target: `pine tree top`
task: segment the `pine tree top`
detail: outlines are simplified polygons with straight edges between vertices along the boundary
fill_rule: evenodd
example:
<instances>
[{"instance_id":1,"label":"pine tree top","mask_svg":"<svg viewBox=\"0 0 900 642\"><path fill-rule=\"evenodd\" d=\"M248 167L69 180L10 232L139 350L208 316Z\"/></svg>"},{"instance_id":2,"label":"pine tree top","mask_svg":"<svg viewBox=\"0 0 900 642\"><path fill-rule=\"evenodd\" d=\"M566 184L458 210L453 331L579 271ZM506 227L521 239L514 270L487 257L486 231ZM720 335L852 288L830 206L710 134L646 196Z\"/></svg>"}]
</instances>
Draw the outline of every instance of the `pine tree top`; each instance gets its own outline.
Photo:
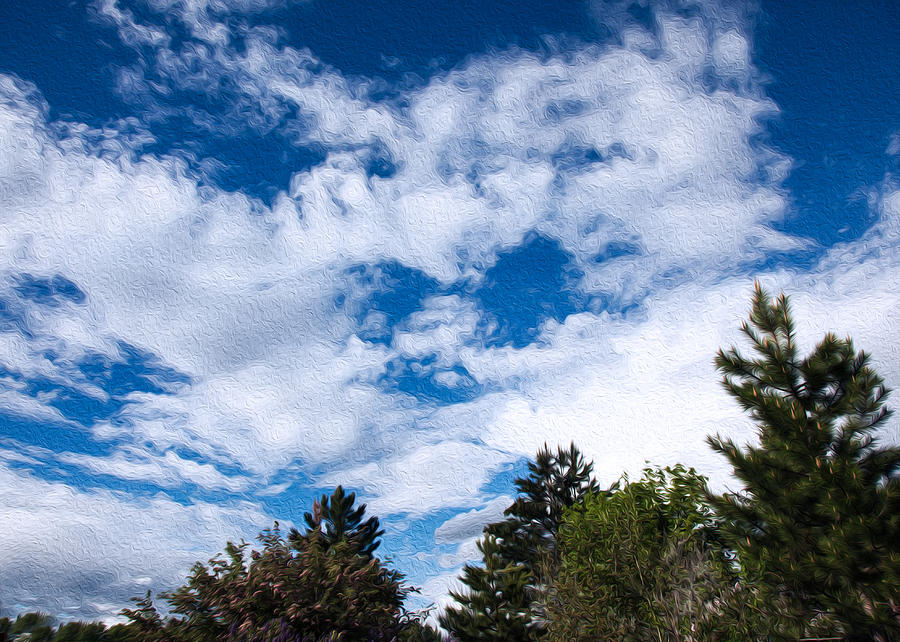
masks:
<instances>
[{"instance_id":1,"label":"pine tree top","mask_svg":"<svg viewBox=\"0 0 900 642\"><path fill-rule=\"evenodd\" d=\"M715 365L723 374L723 386L756 421L760 445L740 448L732 441L718 437L708 439L712 447L726 457L744 490L710 498L746 572L758 574L780 597L789 596L798 606L798 621L810 622L811 614L822 612L841 621L846 632L863 631L866 635L893 626L900 635L900 624L886 606L900 581L900 448L879 446L877 432L891 414L884 404L889 392L869 363L869 355L855 349L851 340L827 333L808 356L799 356L789 301L783 294L773 301L757 282L749 322L741 325L754 353L747 357L735 347L718 352Z\"/></svg>"}]
</instances>

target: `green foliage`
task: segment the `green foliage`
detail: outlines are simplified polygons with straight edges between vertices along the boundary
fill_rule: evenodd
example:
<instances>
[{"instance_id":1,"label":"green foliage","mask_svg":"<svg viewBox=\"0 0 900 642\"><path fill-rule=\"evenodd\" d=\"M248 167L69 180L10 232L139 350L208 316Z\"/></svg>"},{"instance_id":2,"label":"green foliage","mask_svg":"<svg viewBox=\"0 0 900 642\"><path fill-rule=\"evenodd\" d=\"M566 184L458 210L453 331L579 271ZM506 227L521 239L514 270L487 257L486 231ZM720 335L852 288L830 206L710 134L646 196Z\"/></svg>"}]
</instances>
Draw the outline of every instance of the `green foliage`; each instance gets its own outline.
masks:
<instances>
[{"instance_id":1,"label":"green foliage","mask_svg":"<svg viewBox=\"0 0 900 642\"><path fill-rule=\"evenodd\" d=\"M556 454L552 453L546 445L538 452L534 461L529 463L529 476L514 481L519 494L513 505L505 510L506 520L487 526L485 532L498 538L502 542L501 554L507 560L528 565L539 576L542 572L541 567L549 559L555 559L555 544L557 531L565 510L579 502L590 493L597 490L597 483L592 477L593 464L586 462L573 442L568 449L558 448Z\"/></svg>"},{"instance_id":2,"label":"green foliage","mask_svg":"<svg viewBox=\"0 0 900 642\"><path fill-rule=\"evenodd\" d=\"M401 642L442 642L443 638L442 634L435 628L422 622L423 618L415 617L410 619L407 627L400 632L398 639Z\"/></svg>"},{"instance_id":3,"label":"green foliage","mask_svg":"<svg viewBox=\"0 0 900 642\"><path fill-rule=\"evenodd\" d=\"M53 618L43 613L30 612L20 615L14 623L7 618L0 618L0 641L9 640L13 641L68 642L141 642L152 639L162 639L143 636L134 625L118 625L108 628L101 622L92 622L74 621L62 624L54 630Z\"/></svg>"},{"instance_id":4,"label":"green foliage","mask_svg":"<svg viewBox=\"0 0 900 642\"><path fill-rule=\"evenodd\" d=\"M28 612L17 617L10 629L11 634L32 633L37 627L52 626L53 620L50 615L40 612Z\"/></svg>"},{"instance_id":5,"label":"green foliage","mask_svg":"<svg viewBox=\"0 0 900 642\"><path fill-rule=\"evenodd\" d=\"M555 572L557 531L565 509L579 502L598 487L591 476L593 465L586 462L574 443L567 449L558 448L554 455L545 444L529 467L529 475L515 481L520 496L505 512L506 520L485 527L485 538L478 544L483 556L483 568L466 566L462 580L470 590L465 594L451 593L461 607L449 609L441 624L459 639L525 640L539 638L543 631L543 615L531 606L539 606L541 595L548 580Z\"/></svg>"},{"instance_id":6,"label":"green foliage","mask_svg":"<svg viewBox=\"0 0 900 642\"><path fill-rule=\"evenodd\" d=\"M150 590L148 590L143 598L131 598L137 608L132 609L124 608L119 614L128 618L130 622L129 626L130 632L139 636L141 640L154 640L163 639L163 621L153 604Z\"/></svg>"},{"instance_id":7,"label":"green foliage","mask_svg":"<svg viewBox=\"0 0 900 642\"><path fill-rule=\"evenodd\" d=\"M246 557L247 544L226 546L227 559L213 558L209 567L197 563L185 586L166 596L174 613L183 617L175 628L178 638L194 640L256 640L297 639L324 640L336 636L343 640L390 640L404 628L402 602L410 590L403 585L401 573L383 567L379 560L360 555L354 543L343 541L329 544L320 531L311 531L306 537L287 541L275 525L260 536L263 548Z\"/></svg>"},{"instance_id":8,"label":"green foliage","mask_svg":"<svg viewBox=\"0 0 900 642\"><path fill-rule=\"evenodd\" d=\"M496 537L487 534L477 545L482 554L484 567L465 565L461 582L469 588L466 594L451 592L451 596L459 603L460 607L448 607L440 619L441 625L453 634L454 639L464 642L476 640L527 640L532 638L530 627L530 599L527 589L532 577L530 569L525 565L505 560Z\"/></svg>"},{"instance_id":9,"label":"green foliage","mask_svg":"<svg viewBox=\"0 0 900 642\"><path fill-rule=\"evenodd\" d=\"M592 494L568 511L559 533L560 570L548 595L549 641L612 640L750 639L728 607L728 597L739 589L727 553L716 540L712 510L705 503L705 479L693 471L678 466L661 470L645 470L641 481L629 483L626 476L610 491Z\"/></svg>"},{"instance_id":10,"label":"green foliage","mask_svg":"<svg viewBox=\"0 0 900 642\"><path fill-rule=\"evenodd\" d=\"M465 566L461 580L467 590L450 594L456 602L438 618L455 640L527 641L546 637L551 642L610 640L695 640L731 642L754 639L900 640L900 448L878 446L874 435L888 417L883 382L849 340L827 335L808 357L799 356L787 298L772 301L757 285L749 323L742 326L755 354L747 358L735 349L719 352L716 361L726 388L758 424L759 444L740 448L726 438L710 438L711 446L727 458L743 488L740 492L711 495L702 476L684 467L645 470L640 481L622 480L604 492L597 487L592 468L573 444L554 453L545 445L516 484L518 496L501 521L487 526L478 545L483 564ZM107 629L102 623L69 622L55 630L49 616L37 612L0 620L0 639L49 642L437 642L442 634L424 623L428 612L408 613L402 604L411 591L402 575L374 556L383 532L376 517L365 518L365 505L354 507L356 497L339 486L330 496L324 494L304 516L307 529L283 535L277 524L259 535L260 549L229 542L223 554L193 567L184 586L163 595L172 616L161 617L149 593L121 612L130 622Z\"/></svg>"},{"instance_id":11,"label":"green foliage","mask_svg":"<svg viewBox=\"0 0 900 642\"><path fill-rule=\"evenodd\" d=\"M120 611L130 622L107 629L102 623L71 622L54 631L49 616L38 613L23 614L14 622L0 621L15 636L48 642L326 642L387 641L431 642L442 639L435 629L424 624L427 613L409 613L402 607L406 595L416 590L405 585L403 575L372 556L382 534L377 518L364 519L365 504L354 509L355 495L338 487L330 497L324 496L305 517L310 528L305 534L293 529L285 538L277 526L260 534L261 550L249 550L249 543L226 543L225 554L194 565L184 587L159 595L168 602L171 617L164 619L155 607L149 590L142 598L132 598L134 606ZM0 640L7 630L0 628Z\"/></svg>"},{"instance_id":12,"label":"green foliage","mask_svg":"<svg viewBox=\"0 0 900 642\"><path fill-rule=\"evenodd\" d=\"M11 639L26 639L32 642L50 642L54 633L53 622L53 618L47 614L39 612L30 612L18 616L9 629Z\"/></svg>"},{"instance_id":13,"label":"green foliage","mask_svg":"<svg viewBox=\"0 0 900 642\"><path fill-rule=\"evenodd\" d=\"M355 493L345 494L343 488L339 485L330 497L324 495L314 503L312 513L304 513L304 519L309 529L321 532L323 542L329 546L344 540L361 555L372 557L380 542L377 538L384 534L384 530L379 530L379 521L375 516L363 521L366 506L365 503L354 509ZM291 539L303 538L298 531L294 530L290 534Z\"/></svg>"},{"instance_id":14,"label":"green foliage","mask_svg":"<svg viewBox=\"0 0 900 642\"><path fill-rule=\"evenodd\" d=\"M354 509L355 494L346 495L339 486L330 498L324 496L305 517L310 529L304 534L294 529L284 538L277 523L258 536L263 548L248 552L249 544L227 543L224 555L194 566L185 586L163 595L175 617L163 625L148 596L137 604L141 608L123 612L145 633L166 640L200 642L282 642L367 641L394 640L408 629L415 629L424 636L429 631L402 608L404 599L413 589L404 584L402 574L387 567L372 555L381 534L376 517L363 520L365 506Z\"/></svg>"},{"instance_id":15,"label":"green foliage","mask_svg":"<svg viewBox=\"0 0 900 642\"><path fill-rule=\"evenodd\" d=\"M133 624L116 624L105 631L100 639L103 642L144 642L148 638L141 634Z\"/></svg>"},{"instance_id":16,"label":"green foliage","mask_svg":"<svg viewBox=\"0 0 900 642\"><path fill-rule=\"evenodd\" d=\"M818 629L855 639L893 639L900 635L896 597L900 579L900 449L878 447L873 433L889 415L883 404L887 393L879 376L870 367L868 354L855 351L851 341L828 334L807 357L799 356L788 301L783 295L773 302L757 284L749 324L742 325L756 355L749 359L733 348L719 353L715 363L724 376L724 385L758 424L759 445L740 449L731 441L718 438L709 439L713 448L727 457L744 491L711 498L723 521L722 532L739 556L743 569L767 595L763 604L787 603L791 619L774 632L786 637L806 635Z\"/></svg>"},{"instance_id":17,"label":"green foliage","mask_svg":"<svg viewBox=\"0 0 900 642\"><path fill-rule=\"evenodd\" d=\"M106 634L106 628L104 624L97 622L92 623L84 622L69 622L59 626L55 634L52 639L52 642L99 642L107 640Z\"/></svg>"}]
</instances>

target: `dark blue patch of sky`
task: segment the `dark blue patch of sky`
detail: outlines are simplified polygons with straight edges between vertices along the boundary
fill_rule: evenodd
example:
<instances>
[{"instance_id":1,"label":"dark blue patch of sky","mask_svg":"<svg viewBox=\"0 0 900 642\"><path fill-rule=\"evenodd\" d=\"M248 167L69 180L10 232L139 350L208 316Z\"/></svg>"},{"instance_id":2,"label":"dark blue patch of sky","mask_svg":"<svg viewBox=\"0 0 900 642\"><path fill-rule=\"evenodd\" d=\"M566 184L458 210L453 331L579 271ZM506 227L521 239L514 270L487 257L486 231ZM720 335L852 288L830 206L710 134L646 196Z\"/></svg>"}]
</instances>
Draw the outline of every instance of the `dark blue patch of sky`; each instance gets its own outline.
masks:
<instances>
[{"instance_id":1,"label":"dark blue patch of sky","mask_svg":"<svg viewBox=\"0 0 900 642\"><path fill-rule=\"evenodd\" d=\"M114 28L93 20L88 1L32 0L4 0L0 6L0 71L14 74L35 84L49 104L51 118L74 118L92 125L127 116L131 111L114 92L115 76L119 67L132 63L137 58L133 51L122 45Z\"/></svg>"},{"instance_id":2,"label":"dark blue patch of sky","mask_svg":"<svg viewBox=\"0 0 900 642\"><path fill-rule=\"evenodd\" d=\"M446 405L470 401L483 393L486 388L475 380L462 364L456 364L448 368L437 366L435 355L421 359L394 359L388 362L379 382L386 392L401 392L414 397L419 401Z\"/></svg>"},{"instance_id":3,"label":"dark blue patch of sky","mask_svg":"<svg viewBox=\"0 0 900 642\"><path fill-rule=\"evenodd\" d=\"M555 240L531 232L519 245L498 252L495 263L487 269L477 286L466 280L444 285L419 270L394 262L384 262L374 266L358 265L347 272L354 286L368 293L359 301L354 302L356 322L360 324L358 336L365 341L391 345L396 327L402 329L410 315L423 309L426 299L437 294L461 294L472 298L481 314L475 338L485 345L523 347L536 339L544 322L552 318L561 323L571 314L590 309L591 301L577 287L582 274L573 264L572 256ZM389 362L377 383L387 392L402 392L422 402L449 404L469 401L488 391L484 385L475 380L462 364L438 367L436 355L423 358L409 359L397 358ZM338 295L336 306L346 305L346 296ZM624 252L632 246L614 246L612 251Z\"/></svg>"},{"instance_id":4,"label":"dark blue patch of sky","mask_svg":"<svg viewBox=\"0 0 900 642\"><path fill-rule=\"evenodd\" d=\"M786 184L797 213L779 226L792 233L810 237L825 247L859 237L871 223L866 191L881 182L890 162L885 153L891 135L900 129L900 25L900 4L894 0L870 0L858 3L824 0L814 3L778 0L764 0L754 34L754 57L757 64L771 79L765 90L781 109L781 114L767 125L772 145L795 160Z\"/></svg>"},{"instance_id":5,"label":"dark blue patch of sky","mask_svg":"<svg viewBox=\"0 0 900 642\"><path fill-rule=\"evenodd\" d=\"M49 277L36 277L29 274L21 274L17 279L17 283L14 287L18 294L37 303L51 307L58 307L63 300L78 304L85 302L86 296L74 282L59 274Z\"/></svg>"},{"instance_id":6,"label":"dark blue patch of sky","mask_svg":"<svg viewBox=\"0 0 900 642\"><path fill-rule=\"evenodd\" d=\"M527 457L521 457L507 464L493 474L489 481L480 489L486 496L494 496L505 493L515 495L515 480L519 478L525 478L529 473L528 464L533 460L534 454ZM550 443L548 444L552 450L555 450L557 444ZM559 446L566 446L569 444L558 444Z\"/></svg>"},{"instance_id":7,"label":"dark blue patch of sky","mask_svg":"<svg viewBox=\"0 0 900 642\"><path fill-rule=\"evenodd\" d=\"M824 246L858 237L871 222L864 191L882 179L890 161L884 155L890 135L900 128L900 44L900 2L878 0L850 6L837 0L810 3L763 0L753 35L755 61L772 78L766 90L781 108L781 115L767 125L771 143L797 161L787 182L797 213L780 226L785 230L812 238ZM406 0L370 6L349 0L316 0L305 3L286 3L282 8L247 17L230 16L230 22L241 29L257 24L277 24L287 45L310 49L314 55L343 73L381 79L382 92L390 95L394 86L427 81L433 75L462 64L471 55L513 46L539 51L547 48L545 35L556 35L569 44L609 39L611 28L589 18L589 2L546 3L535 0L448 3ZM112 25L98 20L88 1L8 0L0 4L0 69L35 83L49 103L51 117L73 117L94 125L140 112L140 105L126 105L114 91L117 69L135 64L144 53L122 45ZM192 131L177 123L159 122L150 128L161 142L153 151L193 144L199 148L198 160L216 158L219 163L205 163L209 179L227 189L243 189L268 201L277 190L286 189L290 174L320 162L323 150L296 148L280 135L236 134L236 141L222 140L214 132ZM177 49L191 38L178 21L151 12L144 3L119 3L142 20L165 26ZM611 3L613 13L624 7L631 21L652 28L653 11L639 3ZM213 119L231 108L232 99L206 106ZM390 175L392 163L374 160L372 175ZM172 103L176 105L186 95L175 92ZM621 27L621 16L607 22ZM574 106L562 105L558 117Z\"/></svg>"},{"instance_id":8,"label":"dark blue patch of sky","mask_svg":"<svg viewBox=\"0 0 900 642\"><path fill-rule=\"evenodd\" d=\"M368 294L358 306L354 313L358 323L363 323L373 312L380 317L378 323L370 323L361 329L359 335L362 340L377 343L390 344L394 327L404 321L413 313L421 310L425 299L441 291L441 283L420 270L406 266L396 261L385 261L374 265L358 265L348 270L348 275L355 284L367 290Z\"/></svg>"},{"instance_id":9,"label":"dark blue patch of sky","mask_svg":"<svg viewBox=\"0 0 900 642\"><path fill-rule=\"evenodd\" d=\"M425 81L434 74L457 66L473 54L515 46L531 50L545 50L547 34L567 34L587 41L599 34L588 17L589 3L585 0L551 3L534 0L462 0L450 3L433 0L397 0L385 3L369 4L348 0L314 0L308 3L292 4L273 16L287 32L287 42L296 48L307 47L318 57L347 74L380 77L392 82L401 82L410 76Z\"/></svg>"},{"instance_id":10,"label":"dark blue patch of sky","mask_svg":"<svg viewBox=\"0 0 900 642\"><path fill-rule=\"evenodd\" d=\"M586 299L578 289L578 283L583 275L573 264L571 255L561 247L558 241L533 233L527 236L521 245L499 253L496 263L486 270L483 281L473 294L484 315L480 329L485 344L489 346L511 345L519 349L532 342L539 333L543 323L549 319L561 322L570 315L584 310Z\"/></svg>"},{"instance_id":11,"label":"dark blue patch of sky","mask_svg":"<svg viewBox=\"0 0 900 642\"><path fill-rule=\"evenodd\" d=\"M0 414L0 436L10 441L10 445L32 446L59 452L68 452L100 456L110 455L113 451L117 442L106 440L98 440L87 430L68 424L46 420L37 420L19 415L4 409ZM83 410L75 409L78 414L84 416L90 409Z\"/></svg>"},{"instance_id":12,"label":"dark blue patch of sky","mask_svg":"<svg viewBox=\"0 0 900 642\"><path fill-rule=\"evenodd\" d=\"M114 360L103 354L94 352L88 353L78 365L79 370L83 373L87 380L101 388L112 397L123 397L134 392L157 394L169 393L191 382L187 375L163 364L157 356L120 340L117 344L120 359Z\"/></svg>"}]
</instances>

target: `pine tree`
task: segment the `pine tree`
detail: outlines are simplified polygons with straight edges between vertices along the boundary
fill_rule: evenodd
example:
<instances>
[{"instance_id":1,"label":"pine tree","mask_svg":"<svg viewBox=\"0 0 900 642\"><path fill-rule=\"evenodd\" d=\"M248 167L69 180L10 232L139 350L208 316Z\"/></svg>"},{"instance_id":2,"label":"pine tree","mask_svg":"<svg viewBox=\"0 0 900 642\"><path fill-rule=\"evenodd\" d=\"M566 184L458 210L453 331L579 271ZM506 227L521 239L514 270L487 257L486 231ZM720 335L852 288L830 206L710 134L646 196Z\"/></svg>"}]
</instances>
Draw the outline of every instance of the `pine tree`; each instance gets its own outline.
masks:
<instances>
[{"instance_id":1,"label":"pine tree","mask_svg":"<svg viewBox=\"0 0 900 642\"><path fill-rule=\"evenodd\" d=\"M375 516L363 521L366 505L365 503L354 509L355 493L345 494L344 489L339 484L330 497L324 495L313 503L313 511L304 514L304 519L310 531L320 531L325 544L329 546L346 540L360 555L371 558L380 544L379 537L384 534L384 530L379 530L379 520ZM290 539L295 542L304 537L294 528L290 534Z\"/></svg>"},{"instance_id":2,"label":"pine tree","mask_svg":"<svg viewBox=\"0 0 900 642\"><path fill-rule=\"evenodd\" d=\"M466 642L478 640L495 640L499 641L528 640L532 638L529 622L530 600L527 589L532 574L527 566L504 560L500 545L495 537L488 535L476 544L483 555L484 567L465 565L461 582L468 587L468 592L464 594L451 591L451 596L459 603L460 607L449 607L440 618L441 626L451 632L455 640Z\"/></svg>"},{"instance_id":3,"label":"pine tree","mask_svg":"<svg viewBox=\"0 0 900 642\"><path fill-rule=\"evenodd\" d=\"M783 634L802 634L823 623L850 639L887 640L900 637L900 612L896 600L900 577L900 448L878 447L874 433L890 415L884 404L887 392L880 377L870 368L868 354L855 351L851 341L828 334L809 356L802 358L798 353L788 301L784 294L773 303L757 283L749 324L743 324L743 333L750 339L756 358L746 358L735 349L719 352L716 361L726 387L758 424L759 445L739 449L730 439L710 438L711 446L729 460L735 475L744 485L744 491L711 498L723 521L723 529L746 572L755 576L773 597L793 604L794 628L784 627Z\"/></svg>"},{"instance_id":4,"label":"pine tree","mask_svg":"<svg viewBox=\"0 0 900 642\"><path fill-rule=\"evenodd\" d=\"M119 614L129 619L128 629L130 633L141 640L153 641L164 639L163 621L152 601L151 592L149 589L143 598L132 597L130 601L135 602L135 609L123 608Z\"/></svg>"},{"instance_id":5,"label":"pine tree","mask_svg":"<svg viewBox=\"0 0 900 642\"><path fill-rule=\"evenodd\" d=\"M535 461L529 463L529 476L514 481L519 494L515 502L504 512L508 519L488 526L486 531L502 541L502 554L507 560L526 564L538 572L538 566L549 557L555 559L556 537L565 509L583 500L586 495L597 490L597 482L592 478L593 464L587 462L573 442L568 449L558 448L555 454L550 451L546 444L537 454Z\"/></svg>"},{"instance_id":6,"label":"pine tree","mask_svg":"<svg viewBox=\"0 0 900 642\"><path fill-rule=\"evenodd\" d=\"M484 568L466 567L464 574L482 588L472 588L469 594L454 594L454 598L462 607L445 626L458 638L479 629L481 622L503 621L506 629L527 632L527 637L513 638L498 637L496 626L487 629L479 639L505 640L514 639L537 639L544 631L541 596L558 563L556 549L556 537L565 509L581 501L589 493L597 490L597 483L591 476L593 467L572 443L568 449L558 448L554 455L545 444L529 467L529 476L514 481L520 497L505 511L506 519L485 527L485 538L480 545L484 556ZM490 590L500 591L497 595L483 595L481 591ZM523 592L519 588L519 579L524 581ZM492 577L491 573L499 573L502 577ZM509 584L511 575L517 579Z\"/></svg>"}]
</instances>

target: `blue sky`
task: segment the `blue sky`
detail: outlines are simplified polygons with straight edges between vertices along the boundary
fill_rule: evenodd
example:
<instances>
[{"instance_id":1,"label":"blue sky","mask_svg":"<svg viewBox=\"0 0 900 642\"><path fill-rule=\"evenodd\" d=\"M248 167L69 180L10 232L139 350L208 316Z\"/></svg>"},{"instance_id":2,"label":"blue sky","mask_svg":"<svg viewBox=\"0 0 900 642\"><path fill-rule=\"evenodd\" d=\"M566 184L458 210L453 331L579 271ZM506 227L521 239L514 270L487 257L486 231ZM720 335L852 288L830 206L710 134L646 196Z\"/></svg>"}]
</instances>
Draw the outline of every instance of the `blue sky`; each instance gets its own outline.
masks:
<instances>
[{"instance_id":1,"label":"blue sky","mask_svg":"<svg viewBox=\"0 0 900 642\"><path fill-rule=\"evenodd\" d=\"M39 608L63 617L111 617L136 594L177 586L193 562L211 556L229 539L250 538L274 521L297 523L315 495L344 483L388 526L383 549L422 591L421 603L442 603L461 565L476 556L475 537L510 502L513 480L541 444L577 442L593 460L603 483L653 464L687 463L727 485L727 471L703 441L713 431L747 441L753 428L718 386L711 360L717 348L735 342L754 279L793 295L801 332L811 343L827 329L854 336L892 386L898 385L900 192L896 182L900 137L898 6L873 0L849 13L843 3L585 2L389 2L261 0L101 0L69 3L10 0L0 5L0 249L0 551L0 607L7 613ZM883 438L898 441L896 421Z\"/></svg>"}]
</instances>

